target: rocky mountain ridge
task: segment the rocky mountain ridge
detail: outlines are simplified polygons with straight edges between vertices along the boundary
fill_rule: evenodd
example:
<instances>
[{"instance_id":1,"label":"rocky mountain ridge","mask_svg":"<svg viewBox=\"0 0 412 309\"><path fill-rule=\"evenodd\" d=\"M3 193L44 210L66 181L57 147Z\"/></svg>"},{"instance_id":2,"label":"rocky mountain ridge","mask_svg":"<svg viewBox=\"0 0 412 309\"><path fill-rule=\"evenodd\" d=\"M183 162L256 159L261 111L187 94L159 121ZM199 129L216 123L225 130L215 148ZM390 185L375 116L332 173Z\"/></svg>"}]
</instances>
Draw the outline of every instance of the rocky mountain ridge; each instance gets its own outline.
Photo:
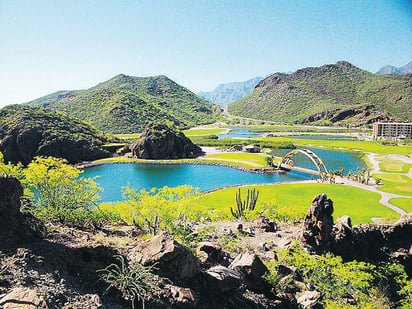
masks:
<instances>
[{"instance_id":1,"label":"rocky mountain ridge","mask_svg":"<svg viewBox=\"0 0 412 309\"><path fill-rule=\"evenodd\" d=\"M62 111L83 121L90 123L99 129L112 133L132 133L141 132L146 125L153 121L171 122L177 126L186 127L214 122L220 118L220 108L194 94L165 76L143 77L136 77L120 74L105 82L86 90L57 92L27 103L28 105L46 107L55 110Z\"/></svg>"},{"instance_id":2,"label":"rocky mountain ridge","mask_svg":"<svg viewBox=\"0 0 412 309\"><path fill-rule=\"evenodd\" d=\"M233 102L238 100L249 94L253 89L259 81L263 79L263 77L255 77L243 82L232 82L218 85L213 91L207 92L203 92L203 91L196 93L201 97L209 101L222 107L222 108Z\"/></svg>"},{"instance_id":3,"label":"rocky mountain ridge","mask_svg":"<svg viewBox=\"0 0 412 309\"><path fill-rule=\"evenodd\" d=\"M364 125L380 119L394 118L399 121L410 121L412 117L412 74L392 74L378 75L360 69L345 61L341 61L334 64L300 69L291 74L276 73L260 81L249 95L240 100L228 105L228 112L236 116L287 123L302 123L346 125ZM364 108L363 106L369 106L364 114L365 118L358 116Z\"/></svg>"},{"instance_id":4,"label":"rocky mountain ridge","mask_svg":"<svg viewBox=\"0 0 412 309\"><path fill-rule=\"evenodd\" d=\"M385 74L396 73L400 74L405 73L412 73L412 61L407 64L401 67L396 67L389 65L384 66L377 71L376 74Z\"/></svg>"}]
</instances>

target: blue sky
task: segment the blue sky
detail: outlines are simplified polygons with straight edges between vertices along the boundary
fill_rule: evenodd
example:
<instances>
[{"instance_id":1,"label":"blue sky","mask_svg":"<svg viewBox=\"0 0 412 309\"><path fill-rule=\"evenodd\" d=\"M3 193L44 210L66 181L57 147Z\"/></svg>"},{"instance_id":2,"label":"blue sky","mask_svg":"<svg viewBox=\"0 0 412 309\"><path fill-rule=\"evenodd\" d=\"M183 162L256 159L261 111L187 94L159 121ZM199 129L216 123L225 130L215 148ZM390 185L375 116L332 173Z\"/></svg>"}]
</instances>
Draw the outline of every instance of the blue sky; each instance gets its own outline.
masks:
<instances>
[{"instance_id":1,"label":"blue sky","mask_svg":"<svg viewBox=\"0 0 412 309\"><path fill-rule=\"evenodd\" d=\"M386 64L402 66L412 60L412 1L401 0L343 1L283 1L279 0L229 1L171 1L159 0L153 1L137 0L133 1L39 0L0 0L0 107L8 104L25 102L59 90L76 89L86 89L121 73L137 76L166 75L194 92L211 90L221 83L244 80L277 72L291 72L304 67L321 65L346 60L363 69L374 72Z\"/></svg>"}]
</instances>

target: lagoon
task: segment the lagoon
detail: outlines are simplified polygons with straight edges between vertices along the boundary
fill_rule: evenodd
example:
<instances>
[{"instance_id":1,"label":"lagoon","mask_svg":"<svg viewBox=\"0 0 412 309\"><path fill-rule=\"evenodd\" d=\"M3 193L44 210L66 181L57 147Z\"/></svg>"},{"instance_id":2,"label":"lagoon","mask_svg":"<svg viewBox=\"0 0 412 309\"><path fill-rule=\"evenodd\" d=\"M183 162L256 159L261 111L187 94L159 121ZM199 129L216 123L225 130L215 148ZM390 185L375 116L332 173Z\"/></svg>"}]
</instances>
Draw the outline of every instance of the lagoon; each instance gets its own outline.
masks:
<instances>
[{"instance_id":1,"label":"lagoon","mask_svg":"<svg viewBox=\"0 0 412 309\"><path fill-rule=\"evenodd\" d=\"M174 187L187 184L197 188L202 192L222 187L242 184L269 183L310 179L310 175L297 172L291 172L283 174L263 174L251 173L227 167L208 165L197 165L141 164L128 163L124 164L106 164L88 168L83 172L82 177L96 177L95 182L105 190L101 193L103 203L122 200L122 187L129 186L139 190L144 189L149 190L154 187L160 188L164 186Z\"/></svg>"}]
</instances>

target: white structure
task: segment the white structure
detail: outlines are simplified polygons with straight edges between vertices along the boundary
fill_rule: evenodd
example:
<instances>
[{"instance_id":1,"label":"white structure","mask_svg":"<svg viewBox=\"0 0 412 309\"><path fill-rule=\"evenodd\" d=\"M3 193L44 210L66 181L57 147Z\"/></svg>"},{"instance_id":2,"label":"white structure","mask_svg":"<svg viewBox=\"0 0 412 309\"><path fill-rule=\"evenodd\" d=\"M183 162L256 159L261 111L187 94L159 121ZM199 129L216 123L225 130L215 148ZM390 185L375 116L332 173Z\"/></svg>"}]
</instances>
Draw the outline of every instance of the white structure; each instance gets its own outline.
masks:
<instances>
[{"instance_id":1,"label":"white structure","mask_svg":"<svg viewBox=\"0 0 412 309\"><path fill-rule=\"evenodd\" d=\"M373 126L373 138L376 139L384 138L385 139L406 139L404 138L411 139L412 137L412 123L385 122L376 122Z\"/></svg>"}]
</instances>

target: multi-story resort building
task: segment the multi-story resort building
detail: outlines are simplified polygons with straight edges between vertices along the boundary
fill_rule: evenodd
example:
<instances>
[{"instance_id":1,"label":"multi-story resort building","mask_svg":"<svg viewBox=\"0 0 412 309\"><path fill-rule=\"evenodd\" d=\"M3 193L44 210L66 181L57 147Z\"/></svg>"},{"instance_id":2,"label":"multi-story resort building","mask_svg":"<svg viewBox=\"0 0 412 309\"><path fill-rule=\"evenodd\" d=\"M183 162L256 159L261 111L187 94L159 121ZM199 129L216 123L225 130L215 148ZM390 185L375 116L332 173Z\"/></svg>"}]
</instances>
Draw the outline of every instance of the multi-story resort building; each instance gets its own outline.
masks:
<instances>
[{"instance_id":1,"label":"multi-story resort building","mask_svg":"<svg viewBox=\"0 0 412 309\"><path fill-rule=\"evenodd\" d=\"M373 137L376 141L376 139L412 139L412 123L387 122L376 122L373 126Z\"/></svg>"}]
</instances>

